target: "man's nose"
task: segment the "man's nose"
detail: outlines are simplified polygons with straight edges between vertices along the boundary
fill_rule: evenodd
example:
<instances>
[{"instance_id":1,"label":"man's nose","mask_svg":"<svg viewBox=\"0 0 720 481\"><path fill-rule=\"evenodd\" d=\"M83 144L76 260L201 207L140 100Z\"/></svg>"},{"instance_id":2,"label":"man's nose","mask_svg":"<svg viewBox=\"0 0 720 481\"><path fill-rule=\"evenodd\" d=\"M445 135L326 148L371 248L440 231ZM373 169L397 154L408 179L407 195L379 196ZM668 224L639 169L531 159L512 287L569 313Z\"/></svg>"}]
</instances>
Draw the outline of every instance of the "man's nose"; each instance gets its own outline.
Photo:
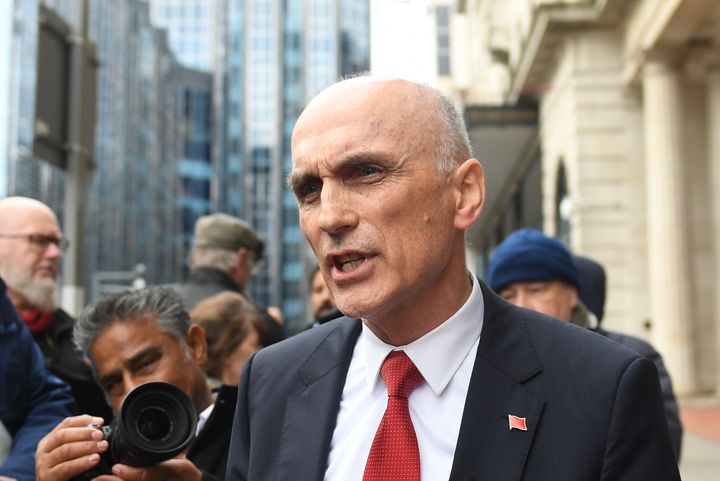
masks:
<instances>
[{"instance_id":1,"label":"man's nose","mask_svg":"<svg viewBox=\"0 0 720 481\"><path fill-rule=\"evenodd\" d=\"M355 208L349 200L349 196L346 190L341 184L337 183L326 182L323 186L320 197L320 212L318 220L320 229L330 234L338 234L351 229L357 225L358 219L355 212Z\"/></svg>"},{"instance_id":2,"label":"man's nose","mask_svg":"<svg viewBox=\"0 0 720 481\"><path fill-rule=\"evenodd\" d=\"M52 260L56 260L61 258L62 252L58 244L54 243L55 242L50 242L46 248L44 252L44 258Z\"/></svg>"},{"instance_id":3,"label":"man's nose","mask_svg":"<svg viewBox=\"0 0 720 481\"><path fill-rule=\"evenodd\" d=\"M522 292L517 292L513 299L513 303L517 306L530 309L533 309L531 299L529 296Z\"/></svg>"},{"instance_id":4,"label":"man's nose","mask_svg":"<svg viewBox=\"0 0 720 481\"><path fill-rule=\"evenodd\" d=\"M123 378L123 390L120 397L122 399L131 391L141 383L135 376L125 374Z\"/></svg>"}]
</instances>

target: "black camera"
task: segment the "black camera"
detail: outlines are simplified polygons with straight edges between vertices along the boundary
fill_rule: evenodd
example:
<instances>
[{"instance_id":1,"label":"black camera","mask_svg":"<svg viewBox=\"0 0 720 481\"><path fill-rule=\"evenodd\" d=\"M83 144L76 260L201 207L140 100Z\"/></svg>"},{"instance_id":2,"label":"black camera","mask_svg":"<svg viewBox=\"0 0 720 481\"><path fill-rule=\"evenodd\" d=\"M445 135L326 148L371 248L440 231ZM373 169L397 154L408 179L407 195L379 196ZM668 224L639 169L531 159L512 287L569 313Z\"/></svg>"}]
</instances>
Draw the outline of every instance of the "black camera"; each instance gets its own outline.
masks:
<instances>
[{"instance_id":1,"label":"black camera","mask_svg":"<svg viewBox=\"0 0 720 481\"><path fill-rule=\"evenodd\" d=\"M111 473L111 466L118 463L139 467L151 466L175 456L187 448L194 438L197 421L197 415L191 400L184 392L174 385L162 382L148 382L138 386L128 393L122 402L119 412L111 424L100 428L109 444L109 449L101 455L101 460L96 467L75 477L73 481L88 481L97 476Z\"/></svg>"}]
</instances>

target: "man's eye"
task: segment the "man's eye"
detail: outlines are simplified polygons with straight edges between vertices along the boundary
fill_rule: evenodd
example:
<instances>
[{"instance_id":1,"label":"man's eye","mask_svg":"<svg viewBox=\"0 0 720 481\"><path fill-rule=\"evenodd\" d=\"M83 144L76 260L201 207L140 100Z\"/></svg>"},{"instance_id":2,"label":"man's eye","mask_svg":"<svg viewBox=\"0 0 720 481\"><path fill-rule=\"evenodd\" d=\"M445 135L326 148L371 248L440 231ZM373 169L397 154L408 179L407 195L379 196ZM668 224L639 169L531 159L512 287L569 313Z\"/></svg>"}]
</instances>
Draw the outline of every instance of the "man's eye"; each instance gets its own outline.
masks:
<instances>
[{"instance_id":1,"label":"man's eye","mask_svg":"<svg viewBox=\"0 0 720 481\"><path fill-rule=\"evenodd\" d=\"M101 386L106 393L111 394L117 389L118 389L120 385L120 381L118 380L110 380L112 381L103 382Z\"/></svg>"},{"instance_id":2,"label":"man's eye","mask_svg":"<svg viewBox=\"0 0 720 481\"><path fill-rule=\"evenodd\" d=\"M312 202L316 198L319 193L321 189L320 184L316 183L310 183L300 189L300 202Z\"/></svg>"},{"instance_id":3,"label":"man's eye","mask_svg":"<svg viewBox=\"0 0 720 481\"><path fill-rule=\"evenodd\" d=\"M141 373L145 373L150 372L154 369L159 359L147 359L137 366L137 372Z\"/></svg>"},{"instance_id":4,"label":"man's eye","mask_svg":"<svg viewBox=\"0 0 720 481\"><path fill-rule=\"evenodd\" d=\"M367 176L372 175L378 172L379 171L376 167L372 166L363 166L361 169L361 175L363 176Z\"/></svg>"},{"instance_id":5,"label":"man's eye","mask_svg":"<svg viewBox=\"0 0 720 481\"><path fill-rule=\"evenodd\" d=\"M291 186L297 200L300 204L307 202L320 191L322 183L318 179L314 179L304 179Z\"/></svg>"}]
</instances>

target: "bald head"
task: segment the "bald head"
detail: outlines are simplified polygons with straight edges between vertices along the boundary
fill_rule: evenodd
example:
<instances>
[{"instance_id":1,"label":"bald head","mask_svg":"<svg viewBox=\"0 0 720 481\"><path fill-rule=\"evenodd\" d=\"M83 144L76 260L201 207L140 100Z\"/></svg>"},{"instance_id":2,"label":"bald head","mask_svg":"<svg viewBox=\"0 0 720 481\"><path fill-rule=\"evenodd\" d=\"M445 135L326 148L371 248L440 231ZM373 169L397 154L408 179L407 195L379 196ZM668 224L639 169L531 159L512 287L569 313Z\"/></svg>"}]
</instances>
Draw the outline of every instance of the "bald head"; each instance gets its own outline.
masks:
<instances>
[{"instance_id":1,"label":"bald head","mask_svg":"<svg viewBox=\"0 0 720 481\"><path fill-rule=\"evenodd\" d=\"M50 310L55 308L56 283L61 255L61 245L62 233L56 216L48 206L37 200L24 197L8 197L0 200L0 275L7 285L10 298L19 310L38 308L42 310Z\"/></svg>"},{"instance_id":2,"label":"bald head","mask_svg":"<svg viewBox=\"0 0 720 481\"><path fill-rule=\"evenodd\" d=\"M437 171L445 173L450 172L458 165L471 157L471 148L463 120L449 100L432 87L402 79L387 79L368 76L361 76L340 81L326 88L310 102L299 118L293 133L293 139L302 134L305 126L313 128L320 122L327 122L328 118L341 119L364 115L371 119L367 126L369 132L378 134L384 130L396 133L398 138L412 145L419 146L435 160Z\"/></svg>"},{"instance_id":3,"label":"bald head","mask_svg":"<svg viewBox=\"0 0 720 481\"><path fill-rule=\"evenodd\" d=\"M57 225L57 219L53 211L45 204L38 200L26 197L15 196L0 199L0 233L4 233L5 230L11 230L15 227L24 225L26 222L25 215L29 214L32 216L41 216L53 219Z\"/></svg>"}]
</instances>

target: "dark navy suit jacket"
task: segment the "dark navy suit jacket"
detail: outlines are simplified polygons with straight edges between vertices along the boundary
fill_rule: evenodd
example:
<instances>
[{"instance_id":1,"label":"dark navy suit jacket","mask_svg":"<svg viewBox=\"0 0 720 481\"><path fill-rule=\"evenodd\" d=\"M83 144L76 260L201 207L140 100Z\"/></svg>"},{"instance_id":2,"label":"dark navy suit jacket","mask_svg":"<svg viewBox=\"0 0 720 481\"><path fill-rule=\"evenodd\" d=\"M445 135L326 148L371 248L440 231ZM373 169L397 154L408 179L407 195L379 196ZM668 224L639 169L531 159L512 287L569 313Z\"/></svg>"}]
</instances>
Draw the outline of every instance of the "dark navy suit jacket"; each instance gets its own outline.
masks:
<instances>
[{"instance_id":1,"label":"dark navy suit jacket","mask_svg":"<svg viewBox=\"0 0 720 481\"><path fill-rule=\"evenodd\" d=\"M680 480L665 420L657 372L652 362L610 340L582 328L508 304L482 285L485 307L484 324L464 410L450 481L579 481L590 480L617 481L640 480L655 481ZM342 317L258 352L247 364L240 383L226 477L227 481L319 481L323 479L342 392L355 342L361 330L360 321ZM508 414L526 418L527 430L509 429Z\"/></svg>"}]
</instances>

